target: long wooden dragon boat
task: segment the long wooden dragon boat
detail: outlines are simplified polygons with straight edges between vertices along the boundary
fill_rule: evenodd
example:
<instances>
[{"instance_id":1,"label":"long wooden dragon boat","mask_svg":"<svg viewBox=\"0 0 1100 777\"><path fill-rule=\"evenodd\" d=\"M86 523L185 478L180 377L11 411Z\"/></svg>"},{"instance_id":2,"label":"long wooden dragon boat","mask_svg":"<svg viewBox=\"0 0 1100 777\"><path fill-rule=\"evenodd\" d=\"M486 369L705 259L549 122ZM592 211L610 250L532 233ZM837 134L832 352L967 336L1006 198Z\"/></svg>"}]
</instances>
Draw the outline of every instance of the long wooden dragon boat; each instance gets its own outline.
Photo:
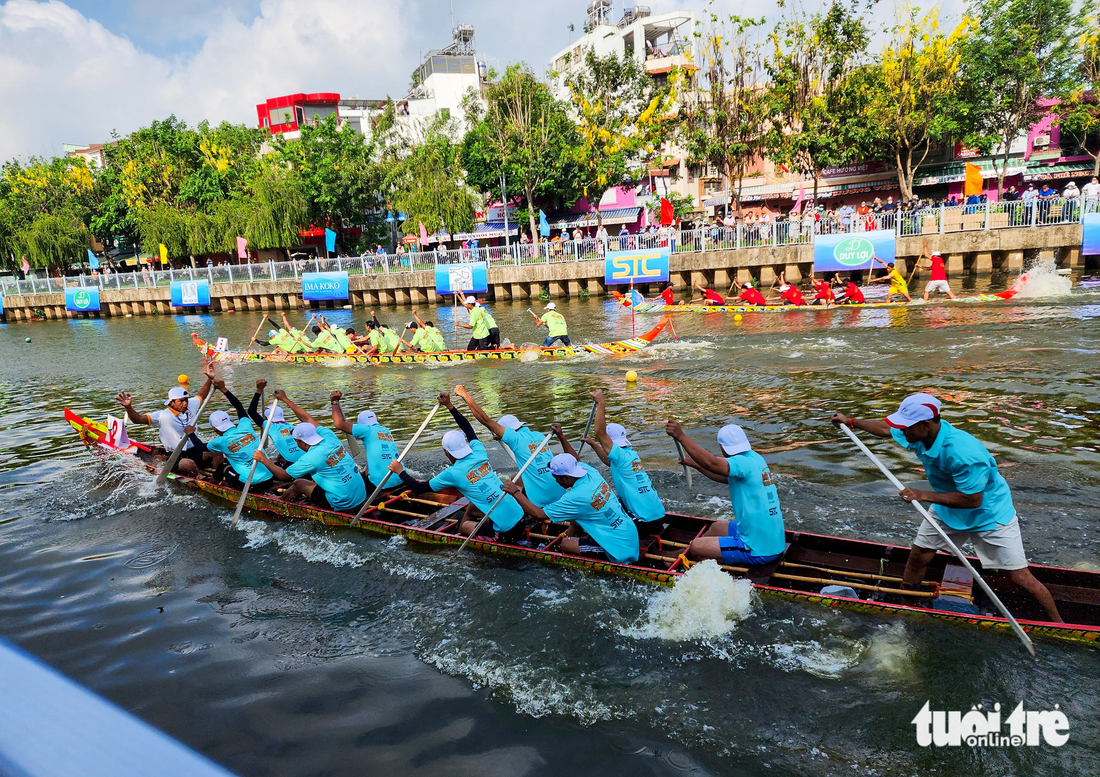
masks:
<instances>
[{"instance_id":1,"label":"long wooden dragon boat","mask_svg":"<svg viewBox=\"0 0 1100 777\"><path fill-rule=\"evenodd\" d=\"M923 616L1010 633L1010 629L956 559L940 552L929 566L927 581L916 595L918 604L902 604L900 584L909 548L801 532L788 531L786 552L774 563L758 567L721 567L734 577L747 578L760 593L797 601L890 616ZM406 491L388 493L355 524L353 515L282 500L277 494L247 494L246 507L264 519L304 519L386 535L397 535L426 544L457 546L466 538L455 531L467 502L455 493L416 495ZM632 565L565 553L552 549L565 526L547 522L530 529L526 544L507 544L484 536L470 540L469 547L481 552L616 575L659 584L673 584L693 563L684 554L689 543L708 529L714 519L671 514L659 536L643 536L640 560ZM1100 644L1100 572L1033 565L1031 571L1051 592L1067 624L1042 621L1042 611L1030 597L996 577L988 581L1029 634L1084 644ZM133 455L151 472L160 471L166 453L132 440L124 450L109 443L105 425L65 410L65 418L88 448L103 456ZM239 499L240 491L206 480L170 474L175 481L232 504ZM980 569L980 561L971 557L971 564Z\"/></svg>"},{"instance_id":2,"label":"long wooden dragon boat","mask_svg":"<svg viewBox=\"0 0 1100 777\"><path fill-rule=\"evenodd\" d=\"M655 340L669 325L670 319L666 316L652 329L634 338L606 343L562 345L550 347L506 347L495 350L459 350L430 353L412 352L383 353L370 355L351 353L340 354L327 352L290 354L278 352L224 351L218 349L195 334L191 335L194 345L200 349L203 361L223 363L234 362L272 362L294 364L338 364L342 365L365 364L416 364L461 362L478 360L529 361L554 358L568 358L586 354L609 355L624 355L642 350Z\"/></svg>"},{"instance_id":3,"label":"long wooden dragon boat","mask_svg":"<svg viewBox=\"0 0 1100 777\"><path fill-rule=\"evenodd\" d=\"M870 302L839 305L832 305L827 308L815 305L798 306L785 304L777 305L726 304L722 305L683 302L668 306L661 300L649 300L633 305L629 296L613 291L614 298L624 307L633 309L635 313L663 314L682 313L778 313L798 311L881 309L933 306L947 304L970 304L996 302L1001 302L1012 298L1016 292L1012 289L994 294L981 294L953 299L939 298L925 302L918 296L911 302Z\"/></svg>"}]
</instances>

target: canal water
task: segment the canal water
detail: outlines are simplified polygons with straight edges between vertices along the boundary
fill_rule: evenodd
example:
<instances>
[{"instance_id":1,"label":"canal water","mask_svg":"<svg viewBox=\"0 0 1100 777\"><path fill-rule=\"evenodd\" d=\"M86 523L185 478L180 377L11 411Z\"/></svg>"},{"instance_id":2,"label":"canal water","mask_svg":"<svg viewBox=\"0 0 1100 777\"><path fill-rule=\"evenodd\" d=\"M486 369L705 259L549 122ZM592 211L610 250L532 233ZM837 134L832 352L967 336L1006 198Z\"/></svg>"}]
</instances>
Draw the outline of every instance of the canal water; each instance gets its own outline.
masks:
<instances>
[{"instance_id":1,"label":"canal water","mask_svg":"<svg viewBox=\"0 0 1100 777\"><path fill-rule=\"evenodd\" d=\"M1100 651L1045 641L1032 661L1013 637L916 618L889 619L761 597L704 567L675 589L319 527L246 518L230 529L231 507L173 486L157 490L146 473L124 462L104 463L90 458L61 418L64 406L96 418L120 412L112 396L128 389L140 411L156 410L179 373L200 373L191 333L243 347L260 320L257 313L54 322L0 327L0 635L241 775L840 775L1047 774L1094 775L1100 771ZM688 490L662 426L672 416L711 448L717 428L736 419L777 473L787 528L908 545L919 524L827 419L833 409L868 418L888 413L910 391L931 390L944 400L943 417L980 437L997 457L1013 490L1030 558L1040 563L1100 570L1100 333L1100 294L1051 277L1035 298L1004 303L744 315L679 315L675 334L628 358L404 367L232 366L221 369L230 387L246 400L261 375L312 411L325 412L331 389L342 389L347 413L373 408L402 443L421 422L439 391L464 383L492 414L514 413L541 431L556 419L574 436L582 429L594 388L608 393L610 418L625 424L669 510L719 517L731 515L724 489L698 476ZM1071 737L1063 747L920 748L911 721L927 700L933 710L970 710L974 704L1065 712ZM630 335L631 313L605 300L559 302L575 341L609 341ZM492 305L504 336L518 343L541 340L524 303ZM422 477L445 464L437 439L452 423L442 414L408 463ZM920 468L899 449L877 440L873 446L905 479L920 480ZM453 309L428 307L420 312L451 332ZM362 325L363 311L334 310L329 320ZM410 310L378 312L389 326L403 326ZM489 444L499 470L513 471L504 452ZM638 316L638 332L653 326L655 316ZM623 381L627 368L640 373L636 387Z\"/></svg>"}]
</instances>

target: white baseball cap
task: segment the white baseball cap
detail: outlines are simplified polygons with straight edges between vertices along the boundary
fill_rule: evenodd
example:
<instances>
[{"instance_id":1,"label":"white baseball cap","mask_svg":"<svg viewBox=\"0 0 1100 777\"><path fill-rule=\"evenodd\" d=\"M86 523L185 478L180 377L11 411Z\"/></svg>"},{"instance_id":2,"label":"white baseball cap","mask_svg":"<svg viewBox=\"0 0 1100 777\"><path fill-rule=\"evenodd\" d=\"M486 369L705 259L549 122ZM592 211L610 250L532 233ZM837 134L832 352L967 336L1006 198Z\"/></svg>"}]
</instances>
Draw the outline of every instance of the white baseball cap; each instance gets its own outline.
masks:
<instances>
[{"instance_id":1,"label":"white baseball cap","mask_svg":"<svg viewBox=\"0 0 1100 777\"><path fill-rule=\"evenodd\" d=\"M580 478L584 477L587 473L585 469L579 465L578 461L573 455L566 453L562 453L554 456L550 464L550 470L552 475Z\"/></svg>"},{"instance_id":2,"label":"white baseball cap","mask_svg":"<svg viewBox=\"0 0 1100 777\"><path fill-rule=\"evenodd\" d=\"M477 299L473 296L467 296L465 299L465 304L475 304L477 303Z\"/></svg>"},{"instance_id":3,"label":"white baseball cap","mask_svg":"<svg viewBox=\"0 0 1100 777\"><path fill-rule=\"evenodd\" d=\"M734 424L730 424L723 427L719 432L717 436L717 441L725 453L729 456L736 455L751 450L751 446L743 429L738 425Z\"/></svg>"},{"instance_id":4,"label":"white baseball cap","mask_svg":"<svg viewBox=\"0 0 1100 777\"><path fill-rule=\"evenodd\" d=\"M790 287L789 285L785 284L784 284L779 287L779 290L781 293L786 291L791 288Z\"/></svg>"},{"instance_id":5,"label":"white baseball cap","mask_svg":"<svg viewBox=\"0 0 1100 777\"><path fill-rule=\"evenodd\" d=\"M886 423L890 426L897 429L905 429L923 420L932 420L938 418L941 405L940 401L932 395L924 393L919 393L908 396L901 402L898 411L885 418Z\"/></svg>"},{"instance_id":6,"label":"white baseball cap","mask_svg":"<svg viewBox=\"0 0 1100 777\"><path fill-rule=\"evenodd\" d=\"M551 302L546 305L544 309L547 310L556 310L556 303L552 302Z\"/></svg>"},{"instance_id":7,"label":"white baseball cap","mask_svg":"<svg viewBox=\"0 0 1100 777\"><path fill-rule=\"evenodd\" d=\"M319 444L323 442L323 438L317 433L317 429L315 425L308 423L299 423L294 428L292 434L293 439L303 442L307 445L311 446Z\"/></svg>"},{"instance_id":8,"label":"white baseball cap","mask_svg":"<svg viewBox=\"0 0 1100 777\"><path fill-rule=\"evenodd\" d=\"M449 453L457 459L461 459L471 454L472 450L468 443L464 433L458 430L452 430L445 433L442 437L441 443L444 450Z\"/></svg>"},{"instance_id":9,"label":"white baseball cap","mask_svg":"<svg viewBox=\"0 0 1100 777\"><path fill-rule=\"evenodd\" d=\"M272 338L278 335L278 334L277 330L271 329L268 334L269 338Z\"/></svg>"},{"instance_id":10,"label":"white baseball cap","mask_svg":"<svg viewBox=\"0 0 1100 777\"><path fill-rule=\"evenodd\" d=\"M377 425L378 423L377 417L374 411L367 410L359 413L357 420L359 424L368 426L373 425Z\"/></svg>"},{"instance_id":11,"label":"white baseball cap","mask_svg":"<svg viewBox=\"0 0 1100 777\"><path fill-rule=\"evenodd\" d=\"M524 426L527 426L526 422L521 422L516 416L508 414L501 417L498 421L499 424L507 429L517 430Z\"/></svg>"},{"instance_id":12,"label":"white baseball cap","mask_svg":"<svg viewBox=\"0 0 1100 777\"><path fill-rule=\"evenodd\" d=\"M209 417L209 422L210 426L220 432L225 432L231 429L235 426L231 418L227 412L219 410L211 413Z\"/></svg>"},{"instance_id":13,"label":"white baseball cap","mask_svg":"<svg viewBox=\"0 0 1100 777\"><path fill-rule=\"evenodd\" d=\"M163 403L166 407L173 401L190 398L188 392L184 387L177 386L170 389L168 393L168 399Z\"/></svg>"},{"instance_id":14,"label":"white baseball cap","mask_svg":"<svg viewBox=\"0 0 1100 777\"><path fill-rule=\"evenodd\" d=\"M285 421L285 416L281 407L276 406L276 407L267 409L264 415L276 423Z\"/></svg>"},{"instance_id":15,"label":"white baseball cap","mask_svg":"<svg viewBox=\"0 0 1100 777\"><path fill-rule=\"evenodd\" d=\"M937 251L935 251L931 253L931 256L935 256L943 258L941 252Z\"/></svg>"},{"instance_id":16,"label":"white baseball cap","mask_svg":"<svg viewBox=\"0 0 1100 777\"><path fill-rule=\"evenodd\" d=\"M626 435L625 427L616 423L611 423L606 425L606 432L611 439L613 443L621 448L632 447Z\"/></svg>"}]
</instances>

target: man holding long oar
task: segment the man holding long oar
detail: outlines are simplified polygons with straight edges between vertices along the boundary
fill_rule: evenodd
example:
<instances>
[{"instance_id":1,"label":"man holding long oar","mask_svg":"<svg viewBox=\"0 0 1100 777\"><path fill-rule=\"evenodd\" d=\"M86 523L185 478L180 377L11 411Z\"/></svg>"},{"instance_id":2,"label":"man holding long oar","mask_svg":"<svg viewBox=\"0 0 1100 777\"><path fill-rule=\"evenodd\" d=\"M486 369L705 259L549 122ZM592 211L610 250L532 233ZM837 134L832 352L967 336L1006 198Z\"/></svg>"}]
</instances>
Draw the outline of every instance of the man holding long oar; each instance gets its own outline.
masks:
<instances>
[{"instance_id":1,"label":"man holding long oar","mask_svg":"<svg viewBox=\"0 0 1100 777\"><path fill-rule=\"evenodd\" d=\"M929 394L919 393L907 397L896 412L881 420L863 420L837 413L831 418L835 425L864 430L881 438L890 438L920 458L933 491L902 488L899 496L906 502L925 502L935 505L935 514L956 546L970 540L984 569L1005 571L1012 582L1030 594L1041 605L1050 621L1063 622L1051 594L1029 571L1016 512L1008 484L998 471L996 461L979 440L940 418L940 401ZM937 550L950 551L948 545L928 522L924 520L914 541L904 574L903 589L917 590Z\"/></svg>"},{"instance_id":2,"label":"man holding long oar","mask_svg":"<svg viewBox=\"0 0 1100 777\"><path fill-rule=\"evenodd\" d=\"M336 429L362 441L364 447L367 469L364 475L368 492L373 492L387 476L389 463L398 457L398 448L390 430L379 422L374 411L366 410L359 413L356 423L352 424L346 420L341 407L342 391L336 390L331 393L331 407L333 424Z\"/></svg>"},{"instance_id":3,"label":"man holding long oar","mask_svg":"<svg viewBox=\"0 0 1100 777\"><path fill-rule=\"evenodd\" d=\"M242 490L254 463L253 454L259 447L259 437L247 412L238 398L228 390L223 380L216 379L213 386L223 393L238 414L238 422L234 423L226 411L215 411L208 416L210 425L217 435L207 443L207 449L224 457L224 461L217 468L214 478L215 482L222 482L237 490ZM250 492L261 493L269 489L275 482L270 470L261 465L257 465L250 484Z\"/></svg>"},{"instance_id":4,"label":"man holding long oar","mask_svg":"<svg viewBox=\"0 0 1100 777\"><path fill-rule=\"evenodd\" d=\"M459 428L443 434L441 443L450 465L428 481L415 480L405 471L400 461L396 459L389 464L389 470L400 477L402 482L416 494L455 488L470 501L459 527L459 532L468 535L478 528L480 518L491 510L491 528L496 532L497 541L513 544L525 540L526 527L523 518L523 511L515 499L504 492L500 478L492 468L484 445L479 441L471 424L452 404L449 393L441 393L438 398L439 403L448 409ZM491 509L501 499L506 500L496 509Z\"/></svg>"}]
</instances>

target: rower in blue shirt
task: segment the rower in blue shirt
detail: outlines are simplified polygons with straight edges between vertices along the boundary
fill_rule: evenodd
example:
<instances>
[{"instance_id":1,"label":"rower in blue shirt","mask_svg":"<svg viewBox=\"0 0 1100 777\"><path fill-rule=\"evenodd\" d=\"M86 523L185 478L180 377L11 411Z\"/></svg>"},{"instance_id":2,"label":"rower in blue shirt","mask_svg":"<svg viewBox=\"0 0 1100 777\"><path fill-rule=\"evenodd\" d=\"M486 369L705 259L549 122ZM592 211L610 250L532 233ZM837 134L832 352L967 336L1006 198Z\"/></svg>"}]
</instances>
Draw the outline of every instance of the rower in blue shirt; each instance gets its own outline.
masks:
<instances>
[{"instance_id":1,"label":"rower in blue shirt","mask_svg":"<svg viewBox=\"0 0 1100 777\"><path fill-rule=\"evenodd\" d=\"M292 437L293 425L286 421L282 407L267 408L261 416L259 406L262 400L262 393L267 384L266 379L258 379L256 383L256 390L248 409L248 416L261 430L268 416L272 416L272 421L268 431L268 439L274 444L279 457L276 461L281 467L297 461L304 453Z\"/></svg>"},{"instance_id":2,"label":"rower in blue shirt","mask_svg":"<svg viewBox=\"0 0 1100 777\"><path fill-rule=\"evenodd\" d=\"M998 470L995 459L978 439L940 418L941 401L928 393L917 393L905 398L896 412L880 420L863 420L837 413L832 416L833 423L864 430L878 437L889 438L916 455L923 465L932 490L905 488L898 494L906 502L917 501L934 505L933 511L957 547L968 541L973 545L983 569L1006 572L1010 580L1029 594L1041 605L1049 621L1063 622L1049 591L1029 570L1018 521L1009 486ZM937 551L949 551L948 546L925 519L914 540L903 577L902 589L918 590Z\"/></svg>"},{"instance_id":3,"label":"rower in blue shirt","mask_svg":"<svg viewBox=\"0 0 1100 777\"><path fill-rule=\"evenodd\" d=\"M410 476L396 459L390 463L389 470L399 476L404 484L417 494L453 488L459 491L470 503L459 526L459 532L469 535L475 530L480 519L500 499L506 500L491 512L490 521L480 530L488 535L495 532L497 541L513 544L526 540L526 526L523 520L523 511L515 499L504 492L501 480L491 466L485 447L478 439L471 424L452 404L449 393L441 393L438 398L439 403L448 409L459 428L444 434L441 443L450 466L428 481L419 481Z\"/></svg>"},{"instance_id":4,"label":"rower in blue shirt","mask_svg":"<svg viewBox=\"0 0 1100 777\"><path fill-rule=\"evenodd\" d=\"M347 423L339 402L343 393L337 390L331 393L333 423L335 428L362 441L364 447L367 466L366 476L368 492L372 492L387 476L389 463L398 457L398 448L391 432L387 427L379 423L375 411L367 410L359 413L356 424ZM400 480L391 476L387 481L387 486L397 487Z\"/></svg>"},{"instance_id":5,"label":"rower in blue shirt","mask_svg":"<svg viewBox=\"0 0 1100 777\"><path fill-rule=\"evenodd\" d=\"M504 483L504 490L515 497L526 514L540 521L548 520L570 524L565 537L561 541L561 548L565 553L603 556L617 563L629 564L638 560L640 552L638 531L634 523L625 513L610 486L593 468L581 463L570 453L561 453L552 458L550 468L553 476L566 492L561 498L544 508L537 506L523 494L517 483Z\"/></svg>"},{"instance_id":6,"label":"rower in blue shirt","mask_svg":"<svg viewBox=\"0 0 1100 777\"><path fill-rule=\"evenodd\" d=\"M496 422L482 409L463 386L455 387L455 393L464 400L475 419L489 430L491 434L507 448L518 467L523 467L544 439L544 435L531 429L526 422L521 421L513 415L504 415ZM524 491L532 502L543 507L558 499L566 493L550 473L549 465L553 455L548 448L540 452L535 462L528 467L521 480Z\"/></svg>"},{"instance_id":7,"label":"rower in blue shirt","mask_svg":"<svg viewBox=\"0 0 1100 777\"><path fill-rule=\"evenodd\" d=\"M333 431L319 426L309 414L289 399L284 390L275 390L274 396L292 410L300 421L293 429L292 438L303 452L298 461L284 468L271 461L263 451L257 450L252 457L267 467L278 481L294 480L283 496L290 502L304 497L311 505L327 510L354 513L367 497L364 481L351 455Z\"/></svg>"},{"instance_id":8,"label":"rower in blue shirt","mask_svg":"<svg viewBox=\"0 0 1100 777\"><path fill-rule=\"evenodd\" d=\"M254 451L258 448L260 435L239 399L227 389L224 379L213 379L213 387L220 390L238 414L238 420L235 424L229 414L221 410L212 412L209 417L210 426L215 430L216 436L209 441L206 448L216 454L214 480L238 490L242 489L252 467ZM250 488L253 493L261 493L267 490L275 483L271 473L265 466L257 465Z\"/></svg>"},{"instance_id":9,"label":"rower in blue shirt","mask_svg":"<svg viewBox=\"0 0 1100 777\"><path fill-rule=\"evenodd\" d=\"M668 420L665 432L682 444L686 456L680 463L694 468L716 482L728 484L735 521L715 521L705 534L690 543L689 554L701 558L717 559L728 565L750 566L770 563L779 557L785 549L785 531L777 490L772 473L765 459L753 450L742 428L735 424L726 425L718 433L717 440L724 456L714 455L688 437L676 420Z\"/></svg>"},{"instance_id":10,"label":"rower in blue shirt","mask_svg":"<svg viewBox=\"0 0 1100 777\"><path fill-rule=\"evenodd\" d=\"M593 428L593 437L582 438L610 470L615 489L627 513L635 521L640 534L659 535L665 525L665 508L653 485L649 476L627 437L625 428L618 423L607 424L605 411L606 401L602 390L590 394L596 403ZM572 449L563 443L563 450L573 453ZM554 430L560 432L561 426Z\"/></svg>"}]
</instances>

